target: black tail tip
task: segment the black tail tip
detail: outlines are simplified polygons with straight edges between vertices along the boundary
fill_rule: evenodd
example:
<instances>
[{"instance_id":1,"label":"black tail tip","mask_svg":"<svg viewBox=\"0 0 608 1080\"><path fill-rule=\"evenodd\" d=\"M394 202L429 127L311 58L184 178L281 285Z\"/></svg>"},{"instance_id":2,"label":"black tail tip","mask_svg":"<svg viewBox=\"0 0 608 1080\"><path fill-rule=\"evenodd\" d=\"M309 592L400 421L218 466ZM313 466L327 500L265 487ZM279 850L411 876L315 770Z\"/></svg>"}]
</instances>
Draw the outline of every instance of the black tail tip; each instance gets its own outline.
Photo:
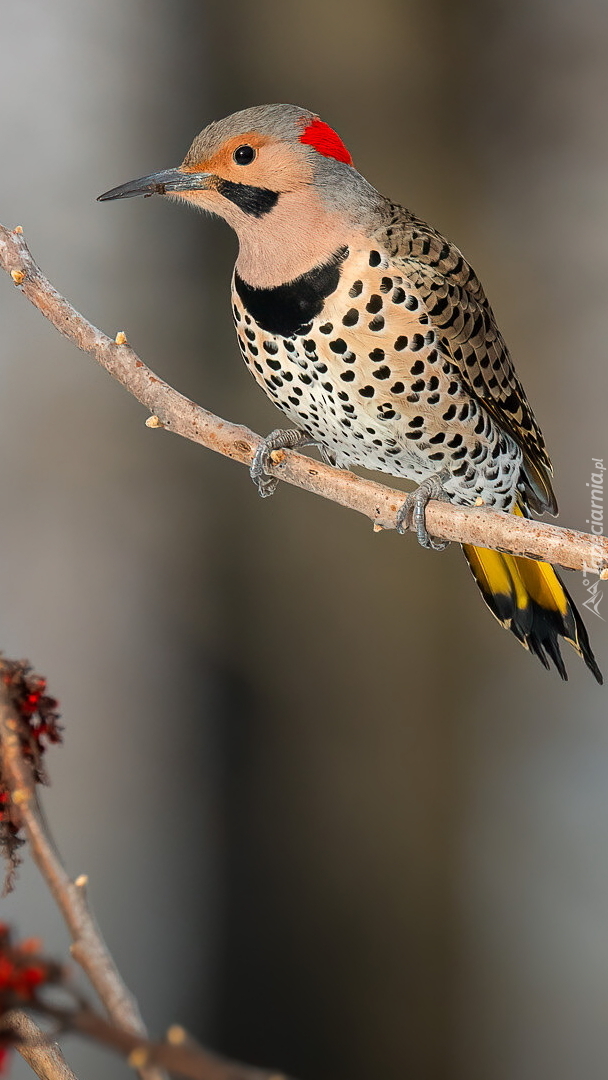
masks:
<instances>
[{"instance_id":1,"label":"black tail tip","mask_svg":"<svg viewBox=\"0 0 608 1080\"><path fill-rule=\"evenodd\" d=\"M564 587L570 608L564 618L553 611L548 611L532 600L532 625L520 639L540 661L546 669L551 670L551 661L563 681L568 681L568 676L560 648L559 637L566 639L579 654L587 667L599 685L603 685L604 679L593 653L586 628L578 611L568 592Z\"/></svg>"}]
</instances>

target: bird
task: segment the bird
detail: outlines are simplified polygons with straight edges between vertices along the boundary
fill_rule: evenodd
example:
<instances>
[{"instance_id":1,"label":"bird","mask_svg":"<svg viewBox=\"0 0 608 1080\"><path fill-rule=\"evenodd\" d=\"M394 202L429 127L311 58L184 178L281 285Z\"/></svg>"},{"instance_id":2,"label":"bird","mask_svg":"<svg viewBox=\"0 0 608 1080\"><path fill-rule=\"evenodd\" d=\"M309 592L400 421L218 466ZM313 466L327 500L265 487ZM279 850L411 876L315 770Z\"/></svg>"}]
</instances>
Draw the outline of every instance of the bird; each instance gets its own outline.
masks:
<instances>
[{"instance_id":1,"label":"bird","mask_svg":"<svg viewBox=\"0 0 608 1080\"><path fill-rule=\"evenodd\" d=\"M545 443L479 279L459 248L421 218L378 192L356 168L342 137L314 112L288 103L249 107L210 124L194 139L181 165L136 179L101 194L100 201L158 194L183 201L224 219L237 234L239 249L231 285L233 318L242 357L257 383L294 426L272 432L256 452L250 472L262 496L272 495L278 481L266 472L272 451L315 444L326 462L338 468L363 467L415 482L398 514L398 531L414 528L421 546L440 550L447 545L427 533L424 508L431 497L464 506L479 505L525 516L559 512L552 484L552 466ZM563 680L568 678L560 647L560 637L572 645L599 683L603 681L582 618L556 570L549 563L464 544L464 554L490 612L549 670L552 663Z\"/></svg>"}]
</instances>

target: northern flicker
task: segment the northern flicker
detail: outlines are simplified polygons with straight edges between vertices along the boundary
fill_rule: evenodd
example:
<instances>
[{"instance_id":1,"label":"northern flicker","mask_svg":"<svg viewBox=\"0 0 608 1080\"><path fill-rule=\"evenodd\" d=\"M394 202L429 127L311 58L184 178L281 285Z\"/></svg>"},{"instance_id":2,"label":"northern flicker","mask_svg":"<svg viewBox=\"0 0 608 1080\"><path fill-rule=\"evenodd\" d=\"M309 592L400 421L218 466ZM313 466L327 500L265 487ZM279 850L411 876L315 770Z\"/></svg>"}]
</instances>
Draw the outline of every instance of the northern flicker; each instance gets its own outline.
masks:
<instances>
[{"instance_id":1,"label":"northern flicker","mask_svg":"<svg viewBox=\"0 0 608 1080\"><path fill-rule=\"evenodd\" d=\"M551 480L552 468L542 436L478 278L457 247L408 210L384 197L357 171L342 139L314 113L294 105L278 104L247 109L207 126L194 140L181 166L143 177L103 194L101 200L156 194L175 196L225 219L238 235L239 251L232 282L233 313L241 353L255 380L296 427L271 433L256 456L251 471L262 495L272 494L277 482L264 472L272 449L316 444L327 461L338 467L362 466L416 482L418 488L406 498L399 520L401 530L413 524L422 546L442 548L425 530L425 506L431 496L463 505L479 504L527 516L532 511L558 513ZM553 566L465 544L464 553L490 611L549 669L551 660L564 680L567 676L559 645L560 635L574 647L600 684L602 680L582 619Z\"/></svg>"}]
</instances>

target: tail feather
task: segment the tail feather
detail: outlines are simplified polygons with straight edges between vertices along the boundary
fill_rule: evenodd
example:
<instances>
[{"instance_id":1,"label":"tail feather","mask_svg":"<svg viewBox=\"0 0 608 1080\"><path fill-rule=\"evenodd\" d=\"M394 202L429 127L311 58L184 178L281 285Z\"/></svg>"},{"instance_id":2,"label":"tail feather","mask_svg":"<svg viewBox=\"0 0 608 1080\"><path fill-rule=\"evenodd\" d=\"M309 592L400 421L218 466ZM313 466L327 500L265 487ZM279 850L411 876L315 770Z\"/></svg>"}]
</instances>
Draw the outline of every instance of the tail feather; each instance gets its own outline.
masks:
<instances>
[{"instance_id":1,"label":"tail feather","mask_svg":"<svg viewBox=\"0 0 608 1080\"><path fill-rule=\"evenodd\" d=\"M562 679L567 680L568 676L560 650L559 638L563 637L582 658L598 683L603 684L603 678L592 651L586 629L573 601L556 571L550 564L464 544L463 551L487 605L501 624L512 631L522 645L533 653L548 670L552 661Z\"/></svg>"}]
</instances>

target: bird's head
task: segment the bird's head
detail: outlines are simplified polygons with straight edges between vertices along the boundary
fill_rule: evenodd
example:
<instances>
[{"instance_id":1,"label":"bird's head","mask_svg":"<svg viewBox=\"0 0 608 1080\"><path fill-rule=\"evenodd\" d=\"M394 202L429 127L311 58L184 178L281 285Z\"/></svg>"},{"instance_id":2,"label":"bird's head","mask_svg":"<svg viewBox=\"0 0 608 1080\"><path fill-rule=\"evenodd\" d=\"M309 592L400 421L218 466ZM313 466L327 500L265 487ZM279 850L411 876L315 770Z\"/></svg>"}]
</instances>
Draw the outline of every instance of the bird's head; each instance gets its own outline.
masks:
<instances>
[{"instance_id":1,"label":"bird's head","mask_svg":"<svg viewBox=\"0 0 608 1080\"><path fill-rule=\"evenodd\" d=\"M156 194L178 197L227 220L239 236L241 250L238 268L253 282L253 277L268 279L269 262L274 264L274 275L284 278L285 273L293 273L310 263L315 243L321 255L335 247L338 233L350 211L353 221L361 207L355 193L358 183L373 192L354 169L349 152L337 133L312 112L293 105L277 104L246 109L207 126L194 140L181 165L134 180L100 195L100 201Z\"/></svg>"},{"instance_id":2,"label":"bird's head","mask_svg":"<svg viewBox=\"0 0 608 1080\"><path fill-rule=\"evenodd\" d=\"M271 212L281 197L315 184L324 165L353 166L350 153L336 132L313 113L293 105L270 105L247 109L210 124L196 137L180 166L143 177L108 191L99 197L100 201L156 194L178 196L229 219L233 224L235 207L246 215L260 218Z\"/></svg>"}]
</instances>

